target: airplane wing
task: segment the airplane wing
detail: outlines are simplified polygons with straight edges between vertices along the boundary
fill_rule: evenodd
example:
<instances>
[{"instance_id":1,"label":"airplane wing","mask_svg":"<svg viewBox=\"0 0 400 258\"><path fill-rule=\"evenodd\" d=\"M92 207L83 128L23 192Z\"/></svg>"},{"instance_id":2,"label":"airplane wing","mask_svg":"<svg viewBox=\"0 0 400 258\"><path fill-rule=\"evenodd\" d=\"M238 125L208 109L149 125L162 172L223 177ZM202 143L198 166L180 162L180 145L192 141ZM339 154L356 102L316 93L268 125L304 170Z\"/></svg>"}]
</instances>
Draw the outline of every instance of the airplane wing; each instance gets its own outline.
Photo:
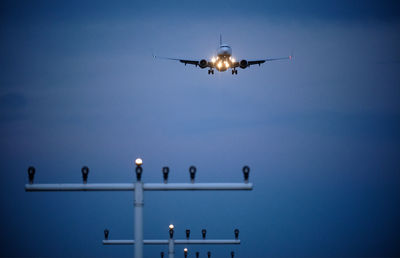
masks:
<instances>
[{"instance_id":1,"label":"airplane wing","mask_svg":"<svg viewBox=\"0 0 400 258\"><path fill-rule=\"evenodd\" d=\"M179 62L186 64L184 65L189 64L193 65L198 66L200 62L197 60L189 60L185 59L171 58L167 57L153 56L155 58L170 60L181 61Z\"/></svg>"},{"instance_id":2,"label":"airplane wing","mask_svg":"<svg viewBox=\"0 0 400 258\"><path fill-rule=\"evenodd\" d=\"M249 60L248 62L248 66L255 65L257 64L260 65L266 62L281 60L292 60L292 54L291 56L278 58L270 58L259 60Z\"/></svg>"}]
</instances>

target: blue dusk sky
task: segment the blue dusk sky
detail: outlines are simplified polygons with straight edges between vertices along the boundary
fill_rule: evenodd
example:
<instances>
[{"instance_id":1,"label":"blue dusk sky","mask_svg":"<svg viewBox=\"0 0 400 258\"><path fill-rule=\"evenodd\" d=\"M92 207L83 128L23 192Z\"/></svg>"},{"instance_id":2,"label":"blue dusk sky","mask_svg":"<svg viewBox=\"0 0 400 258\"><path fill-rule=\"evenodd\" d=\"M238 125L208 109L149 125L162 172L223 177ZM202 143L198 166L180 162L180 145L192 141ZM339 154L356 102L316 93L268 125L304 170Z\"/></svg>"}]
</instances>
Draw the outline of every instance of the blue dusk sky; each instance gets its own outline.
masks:
<instances>
[{"instance_id":1,"label":"blue dusk sky","mask_svg":"<svg viewBox=\"0 0 400 258\"><path fill-rule=\"evenodd\" d=\"M198 250L203 258L209 250L213 257L229 257L232 250L239 258L280 257L319 257L400 256L400 3L395 1L133 1L9 1L0 1L0 200L1 214L0 257L133 257L133 246L102 246L103 228L110 228L110 239L133 239L133 193L127 192L26 193L23 186L28 182L27 169L31 164L36 167L35 183L81 183L81 166L86 165L90 168L89 183L135 182L133 159L140 156L144 161L143 182L162 182L161 167L170 166L170 182L189 182L188 166L197 165L197 182L243 182L242 167L247 164L251 169L250 181L254 183L254 190L247 192L145 192L144 235L146 239L167 239L169 223L176 225L176 238L184 238L186 228L191 229L193 238L201 238L201 228L206 228L208 238L234 238L233 229L240 228L240 246L188 246L190 258ZM227 72L208 75L207 70L173 61L154 59L151 54L179 58L210 59L218 46L220 32L224 42L230 45L237 60L280 57L295 53L295 61L278 61L239 70L237 76ZM145 257L157 257L168 248L160 246L145 246ZM179 246L175 257L183 257L183 246Z\"/></svg>"}]
</instances>

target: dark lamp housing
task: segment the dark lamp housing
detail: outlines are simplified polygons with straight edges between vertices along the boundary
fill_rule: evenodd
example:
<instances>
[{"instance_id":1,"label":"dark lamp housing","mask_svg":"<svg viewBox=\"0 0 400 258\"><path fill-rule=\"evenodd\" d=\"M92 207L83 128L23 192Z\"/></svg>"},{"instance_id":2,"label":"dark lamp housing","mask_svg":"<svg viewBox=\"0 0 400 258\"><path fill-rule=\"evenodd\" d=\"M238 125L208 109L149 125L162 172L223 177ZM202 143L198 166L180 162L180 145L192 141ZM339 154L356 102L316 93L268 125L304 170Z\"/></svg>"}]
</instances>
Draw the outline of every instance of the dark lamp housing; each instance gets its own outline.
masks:
<instances>
[{"instance_id":1,"label":"dark lamp housing","mask_svg":"<svg viewBox=\"0 0 400 258\"><path fill-rule=\"evenodd\" d=\"M247 183L249 178L250 168L248 166L244 166L242 170L243 172L245 182Z\"/></svg>"},{"instance_id":2,"label":"dark lamp housing","mask_svg":"<svg viewBox=\"0 0 400 258\"><path fill-rule=\"evenodd\" d=\"M168 179L169 169L169 167L165 166L167 167L163 167L162 170L164 182L166 183Z\"/></svg>"},{"instance_id":3,"label":"dark lamp housing","mask_svg":"<svg viewBox=\"0 0 400 258\"><path fill-rule=\"evenodd\" d=\"M196 171L197 170L195 166L190 166L189 170L191 182L194 182Z\"/></svg>"},{"instance_id":4,"label":"dark lamp housing","mask_svg":"<svg viewBox=\"0 0 400 258\"><path fill-rule=\"evenodd\" d=\"M87 166L83 166L81 170L82 174L83 182L85 185L87 182L89 172L89 168Z\"/></svg>"},{"instance_id":5,"label":"dark lamp housing","mask_svg":"<svg viewBox=\"0 0 400 258\"><path fill-rule=\"evenodd\" d=\"M32 166L28 167L28 168L29 184L33 184L34 177L35 173L35 168Z\"/></svg>"},{"instance_id":6,"label":"dark lamp housing","mask_svg":"<svg viewBox=\"0 0 400 258\"><path fill-rule=\"evenodd\" d=\"M235 238L236 239L240 238L239 237L239 229L236 229L234 230Z\"/></svg>"},{"instance_id":7,"label":"dark lamp housing","mask_svg":"<svg viewBox=\"0 0 400 258\"><path fill-rule=\"evenodd\" d=\"M143 173L143 168L140 166L136 166L136 170L135 168L136 173L137 181L141 181L142 171Z\"/></svg>"},{"instance_id":8,"label":"dark lamp housing","mask_svg":"<svg viewBox=\"0 0 400 258\"><path fill-rule=\"evenodd\" d=\"M108 240L109 232L109 231L110 230L106 229L105 228L104 233L105 240Z\"/></svg>"},{"instance_id":9,"label":"dark lamp housing","mask_svg":"<svg viewBox=\"0 0 400 258\"><path fill-rule=\"evenodd\" d=\"M206 237L206 231L207 233L206 229L202 229L202 236L204 240Z\"/></svg>"}]
</instances>

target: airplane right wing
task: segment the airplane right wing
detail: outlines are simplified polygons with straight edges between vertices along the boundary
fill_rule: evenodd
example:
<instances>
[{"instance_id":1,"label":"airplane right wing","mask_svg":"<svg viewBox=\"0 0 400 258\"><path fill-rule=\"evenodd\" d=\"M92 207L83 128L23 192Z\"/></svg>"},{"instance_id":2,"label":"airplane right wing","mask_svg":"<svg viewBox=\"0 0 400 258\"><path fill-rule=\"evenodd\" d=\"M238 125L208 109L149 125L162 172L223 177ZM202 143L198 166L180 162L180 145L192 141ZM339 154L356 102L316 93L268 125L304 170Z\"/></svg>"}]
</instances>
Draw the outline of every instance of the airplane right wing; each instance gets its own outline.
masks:
<instances>
[{"instance_id":1,"label":"airplane right wing","mask_svg":"<svg viewBox=\"0 0 400 258\"><path fill-rule=\"evenodd\" d=\"M259 60L251 60L247 61L247 66L256 65L256 64L260 65L266 62L281 60L292 60L292 54L291 56L278 58L270 58Z\"/></svg>"}]
</instances>

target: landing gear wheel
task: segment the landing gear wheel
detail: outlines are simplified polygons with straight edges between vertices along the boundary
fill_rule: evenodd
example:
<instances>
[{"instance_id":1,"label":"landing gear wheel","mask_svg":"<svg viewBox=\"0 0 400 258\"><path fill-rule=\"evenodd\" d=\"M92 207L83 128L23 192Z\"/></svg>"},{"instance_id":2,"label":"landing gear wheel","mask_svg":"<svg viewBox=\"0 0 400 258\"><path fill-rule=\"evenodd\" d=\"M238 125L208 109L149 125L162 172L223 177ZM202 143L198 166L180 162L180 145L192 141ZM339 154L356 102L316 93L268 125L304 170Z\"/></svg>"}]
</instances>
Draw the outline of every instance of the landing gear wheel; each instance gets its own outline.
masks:
<instances>
[{"instance_id":1,"label":"landing gear wheel","mask_svg":"<svg viewBox=\"0 0 400 258\"><path fill-rule=\"evenodd\" d=\"M210 71L213 73L211 74L214 74L214 70Z\"/></svg>"},{"instance_id":2,"label":"landing gear wheel","mask_svg":"<svg viewBox=\"0 0 400 258\"><path fill-rule=\"evenodd\" d=\"M238 71L236 69L235 72L236 76L238 73Z\"/></svg>"},{"instance_id":3,"label":"landing gear wheel","mask_svg":"<svg viewBox=\"0 0 400 258\"><path fill-rule=\"evenodd\" d=\"M210 74L211 70L208 70L208 74Z\"/></svg>"}]
</instances>

